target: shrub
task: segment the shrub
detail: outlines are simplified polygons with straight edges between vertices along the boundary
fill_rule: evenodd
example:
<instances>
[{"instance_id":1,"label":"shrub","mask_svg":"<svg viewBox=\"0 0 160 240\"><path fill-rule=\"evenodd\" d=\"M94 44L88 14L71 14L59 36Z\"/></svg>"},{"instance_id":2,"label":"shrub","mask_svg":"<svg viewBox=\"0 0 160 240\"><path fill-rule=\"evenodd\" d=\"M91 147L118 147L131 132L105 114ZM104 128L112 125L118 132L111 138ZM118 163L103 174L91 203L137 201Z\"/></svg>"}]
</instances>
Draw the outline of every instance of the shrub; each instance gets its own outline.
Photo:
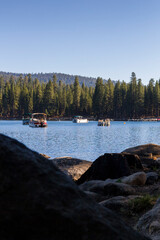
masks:
<instances>
[{"instance_id":1,"label":"shrub","mask_svg":"<svg viewBox=\"0 0 160 240\"><path fill-rule=\"evenodd\" d=\"M140 213L150 209L153 207L158 197L156 196L144 195L144 196L134 199L130 200L129 203L129 211L133 213Z\"/></svg>"}]
</instances>

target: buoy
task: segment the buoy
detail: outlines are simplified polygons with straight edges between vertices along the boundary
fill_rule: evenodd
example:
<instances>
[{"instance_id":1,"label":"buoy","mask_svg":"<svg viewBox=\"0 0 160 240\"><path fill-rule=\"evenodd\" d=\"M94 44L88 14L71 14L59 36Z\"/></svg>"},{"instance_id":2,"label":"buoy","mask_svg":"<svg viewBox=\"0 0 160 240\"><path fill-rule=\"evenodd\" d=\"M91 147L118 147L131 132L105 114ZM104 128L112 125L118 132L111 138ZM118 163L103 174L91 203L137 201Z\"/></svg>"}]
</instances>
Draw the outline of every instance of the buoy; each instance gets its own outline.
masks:
<instances>
[{"instance_id":1,"label":"buoy","mask_svg":"<svg viewBox=\"0 0 160 240\"><path fill-rule=\"evenodd\" d=\"M126 124L126 122L123 123Z\"/></svg>"}]
</instances>

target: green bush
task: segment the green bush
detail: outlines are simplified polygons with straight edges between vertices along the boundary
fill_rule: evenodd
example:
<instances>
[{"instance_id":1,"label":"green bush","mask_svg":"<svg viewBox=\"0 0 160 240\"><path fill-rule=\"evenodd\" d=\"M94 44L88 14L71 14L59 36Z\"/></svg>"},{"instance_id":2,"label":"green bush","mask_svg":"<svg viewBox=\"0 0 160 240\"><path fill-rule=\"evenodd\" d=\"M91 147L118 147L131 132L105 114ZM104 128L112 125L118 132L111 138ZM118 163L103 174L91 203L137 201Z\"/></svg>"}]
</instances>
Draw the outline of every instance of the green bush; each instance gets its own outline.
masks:
<instances>
[{"instance_id":1,"label":"green bush","mask_svg":"<svg viewBox=\"0 0 160 240\"><path fill-rule=\"evenodd\" d=\"M130 200L129 203L129 211L133 212L134 213L138 213L143 212L152 208L154 205L158 197L156 196L144 195L144 196L134 199Z\"/></svg>"}]
</instances>

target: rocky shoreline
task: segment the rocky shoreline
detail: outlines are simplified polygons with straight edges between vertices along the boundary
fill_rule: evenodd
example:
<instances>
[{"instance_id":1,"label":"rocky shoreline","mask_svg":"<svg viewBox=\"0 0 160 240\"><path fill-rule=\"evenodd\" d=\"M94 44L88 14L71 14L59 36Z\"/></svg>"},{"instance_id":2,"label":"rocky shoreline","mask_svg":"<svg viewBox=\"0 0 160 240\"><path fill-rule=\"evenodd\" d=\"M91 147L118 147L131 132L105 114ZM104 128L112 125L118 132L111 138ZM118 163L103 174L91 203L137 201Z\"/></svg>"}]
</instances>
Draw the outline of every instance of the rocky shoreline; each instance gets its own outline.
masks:
<instances>
[{"instance_id":1,"label":"rocky shoreline","mask_svg":"<svg viewBox=\"0 0 160 240\"><path fill-rule=\"evenodd\" d=\"M74 159L67 157L49 160L48 158L37 153L29 149L24 145L13 139L0 134L0 178L1 182L0 187L0 210L1 214L0 225L0 235L2 240L7 240L20 238L26 240L92 240L148 240L146 239L158 240L160 231L160 176L160 164L159 160L160 152L160 146L152 144L137 147L133 149L127 149L123 153L111 154L108 153L101 156L92 163L84 160Z\"/></svg>"},{"instance_id":2,"label":"rocky shoreline","mask_svg":"<svg viewBox=\"0 0 160 240\"><path fill-rule=\"evenodd\" d=\"M124 150L122 153L116 154L105 154L97 159L92 163L87 161L69 158L65 158L53 159L58 167L72 178L79 186L79 188L100 205L111 210L120 216L126 224L144 234L154 240L158 240L160 231L160 187L160 146L153 144L147 144ZM86 168L83 168L84 164Z\"/></svg>"}]
</instances>

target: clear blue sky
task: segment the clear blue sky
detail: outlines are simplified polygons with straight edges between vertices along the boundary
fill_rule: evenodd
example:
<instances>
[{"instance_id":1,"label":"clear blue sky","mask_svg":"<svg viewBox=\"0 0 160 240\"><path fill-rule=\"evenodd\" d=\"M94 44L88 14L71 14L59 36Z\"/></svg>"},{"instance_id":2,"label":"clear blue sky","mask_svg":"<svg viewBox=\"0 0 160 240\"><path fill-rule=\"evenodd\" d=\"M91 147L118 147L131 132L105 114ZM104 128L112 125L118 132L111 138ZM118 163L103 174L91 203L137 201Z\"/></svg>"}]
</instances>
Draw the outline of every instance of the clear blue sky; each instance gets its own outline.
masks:
<instances>
[{"instance_id":1,"label":"clear blue sky","mask_svg":"<svg viewBox=\"0 0 160 240\"><path fill-rule=\"evenodd\" d=\"M160 0L0 0L0 71L24 73L41 72L58 72L77 75L96 77L100 76L106 79L110 78L114 80L124 80L127 82L130 80L131 72L136 72L137 78L141 78L144 84L147 84L151 77L156 80L160 78Z\"/></svg>"}]
</instances>

